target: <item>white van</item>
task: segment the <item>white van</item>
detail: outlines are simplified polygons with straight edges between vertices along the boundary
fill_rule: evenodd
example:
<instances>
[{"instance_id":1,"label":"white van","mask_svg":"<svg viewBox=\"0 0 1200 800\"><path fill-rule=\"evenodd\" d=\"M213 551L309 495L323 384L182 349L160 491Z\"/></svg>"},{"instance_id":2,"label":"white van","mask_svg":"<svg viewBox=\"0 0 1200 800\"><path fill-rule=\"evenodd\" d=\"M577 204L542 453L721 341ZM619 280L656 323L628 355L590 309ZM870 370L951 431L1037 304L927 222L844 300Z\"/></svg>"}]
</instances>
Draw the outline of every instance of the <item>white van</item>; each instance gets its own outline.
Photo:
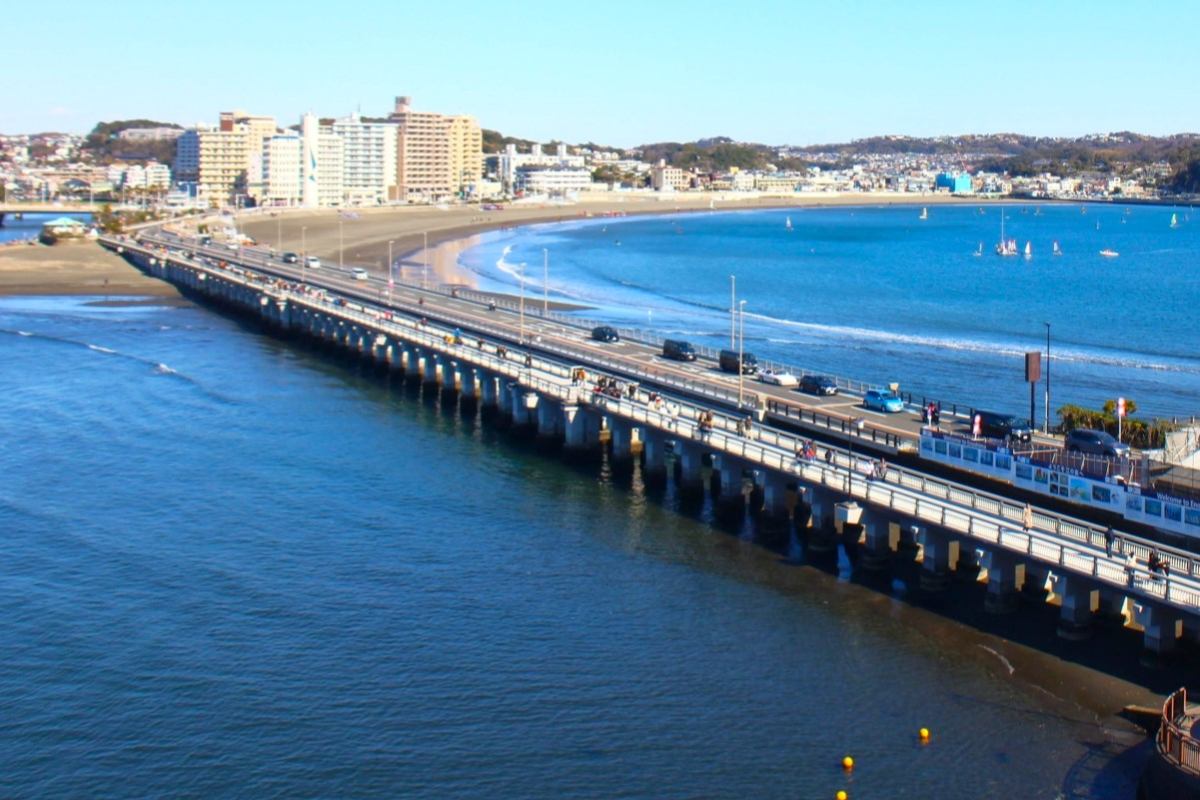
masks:
<instances>
[{"instance_id":1,"label":"white van","mask_svg":"<svg viewBox=\"0 0 1200 800\"><path fill-rule=\"evenodd\" d=\"M321 267L321 262L319 258L315 256L308 256L305 260L305 267L314 269Z\"/></svg>"},{"instance_id":2,"label":"white van","mask_svg":"<svg viewBox=\"0 0 1200 800\"><path fill-rule=\"evenodd\" d=\"M369 279L369 273L365 269L359 268L354 268L352 271L352 275L355 280L365 281Z\"/></svg>"}]
</instances>

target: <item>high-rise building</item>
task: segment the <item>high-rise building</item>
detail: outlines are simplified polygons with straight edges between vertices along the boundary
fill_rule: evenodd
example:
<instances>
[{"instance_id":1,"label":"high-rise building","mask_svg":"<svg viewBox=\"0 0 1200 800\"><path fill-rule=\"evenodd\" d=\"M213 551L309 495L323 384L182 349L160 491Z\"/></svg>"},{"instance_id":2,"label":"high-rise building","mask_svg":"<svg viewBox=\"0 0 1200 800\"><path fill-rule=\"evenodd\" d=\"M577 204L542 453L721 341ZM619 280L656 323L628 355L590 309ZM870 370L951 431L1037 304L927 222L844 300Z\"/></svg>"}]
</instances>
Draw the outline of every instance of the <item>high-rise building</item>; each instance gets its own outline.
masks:
<instances>
[{"instance_id":1,"label":"high-rise building","mask_svg":"<svg viewBox=\"0 0 1200 800\"><path fill-rule=\"evenodd\" d=\"M333 133L329 126L321 126L315 114L307 113L302 117L300 135L300 181L299 204L306 207L333 206L342 205L344 192L343 175L344 148L342 140Z\"/></svg>"},{"instance_id":2,"label":"high-rise building","mask_svg":"<svg viewBox=\"0 0 1200 800\"><path fill-rule=\"evenodd\" d=\"M215 205L240 203L240 196L247 195L257 198L262 195L262 170L261 163L264 141L276 133L275 120L269 117L253 116L240 111L221 112L218 126L214 128L199 125L184 132L178 139L175 166L176 180L197 184L199 194Z\"/></svg>"},{"instance_id":3,"label":"high-rise building","mask_svg":"<svg viewBox=\"0 0 1200 800\"><path fill-rule=\"evenodd\" d=\"M394 110L388 120L397 124L397 144L396 177L394 198L406 202L433 201L467 193L482 177L482 134L478 123L468 116L413 111L410 97L397 97Z\"/></svg>"},{"instance_id":4,"label":"high-rise building","mask_svg":"<svg viewBox=\"0 0 1200 800\"><path fill-rule=\"evenodd\" d=\"M300 204L301 170L301 140L297 134L283 134L271 137L264 145L263 160L265 191L262 202L269 206L294 206Z\"/></svg>"},{"instance_id":5,"label":"high-rise building","mask_svg":"<svg viewBox=\"0 0 1200 800\"><path fill-rule=\"evenodd\" d=\"M332 133L341 139L343 144L343 174L342 179L345 203L349 205L370 205L384 203L394 196L397 177L397 123L364 121L359 114L355 113L333 121Z\"/></svg>"}]
</instances>

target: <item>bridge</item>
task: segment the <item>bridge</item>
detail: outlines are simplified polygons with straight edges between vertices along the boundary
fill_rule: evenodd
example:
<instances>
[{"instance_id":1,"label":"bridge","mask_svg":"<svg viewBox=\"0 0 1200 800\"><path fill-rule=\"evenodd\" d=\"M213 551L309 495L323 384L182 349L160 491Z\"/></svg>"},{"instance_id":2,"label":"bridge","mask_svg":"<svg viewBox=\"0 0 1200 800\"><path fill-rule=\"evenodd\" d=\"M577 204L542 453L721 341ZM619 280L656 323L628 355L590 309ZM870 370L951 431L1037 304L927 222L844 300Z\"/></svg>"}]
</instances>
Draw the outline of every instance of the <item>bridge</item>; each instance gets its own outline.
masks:
<instances>
[{"instance_id":1,"label":"bridge","mask_svg":"<svg viewBox=\"0 0 1200 800\"><path fill-rule=\"evenodd\" d=\"M17 215L27 213L49 213L53 214L84 213L96 213L102 204L81 202L71 203L41 202L0 202L0 228L4 225L5 218L10 215Z\"/></svg>"},{"instance_id":2,"label":"bridge","mask_svg":"<svg viewBox=\"0 0 1200 800\"><path fill-rule=\"evenodd\" d=\"M662 362L630 343L618 348L588 340L585 332L562 321L497 310L465 291L449 297L407 286L398 289L379 276L356 277L350 269L285 264L265 250L211 246L159 231L146 231L137 239L104 237L101 242L147 273L175 284L186 293L258 318L284 335L302 335L329 342L463 399L496 409L501 418L574 452L610 445L614 460L638 460L647 479L676 481L680 492L698 495L711 492L717 503L743 506L786 529L792 547L815 553L834 551L839 542L855 553L863 569L884 574L905 557L917 561L922 591L943 592L955 576L986 582L985 607L996 614L1016 611L1021 595L1058 606L1060 636L1086 639L1097 616L1116 618L1143 633L1144 648L1159 655L1174 650L1181 639L1200 638L1200 557L1118 530L1109 544L1102 527L1047 508L1032 508L1003 496L914 469L886 464L853 449L868 433L843 426L846 446L827 440L811 451L807 437L771 423L765 408L788 406L785 415L814 413L761 385L749 390L734 379ZM902 447L901 437L878 431L869 434L881 447ZM1145 569L1152 551L1162 558L1170 573Z\"/></svg>"}]
</instances>

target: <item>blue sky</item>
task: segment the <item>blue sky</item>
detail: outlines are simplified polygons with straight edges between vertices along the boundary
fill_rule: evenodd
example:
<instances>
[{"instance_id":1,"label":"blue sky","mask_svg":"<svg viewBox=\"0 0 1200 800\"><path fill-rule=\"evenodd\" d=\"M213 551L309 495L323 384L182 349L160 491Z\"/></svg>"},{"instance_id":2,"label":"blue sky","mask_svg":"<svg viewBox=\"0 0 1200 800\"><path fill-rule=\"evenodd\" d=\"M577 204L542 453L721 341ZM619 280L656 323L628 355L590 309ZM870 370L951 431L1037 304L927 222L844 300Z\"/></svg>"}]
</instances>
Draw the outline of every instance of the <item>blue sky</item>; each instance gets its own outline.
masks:
<instances>
[{"instance_id":1,"label":"blue sky","mask_svg":"<svg viewBox=\"0 0 1200 800\"><path fill-rule=\"evenodd\" d=\"M411 94L418 109L472 114L486 127L537 140L594 141L622 146L717 135L776 144L809 144L891 133L920 135L1009 131L1047 135L1074 135L1127 129L1156 134L1199 130L1194 50L1185 42L1200 26L1200 3L1072 2L773 2L750 0L574 3L428 2L149 2L60 2L48 8L29 2L10 4L4 12L6 77L0 89L0 132L87 131L98 120L145 117L187 124L215 120L219 110L240 108L291 124L306 110L333 117L360 108L366 114L385 115L396 94Z\"/></svg>"}]
</instances>

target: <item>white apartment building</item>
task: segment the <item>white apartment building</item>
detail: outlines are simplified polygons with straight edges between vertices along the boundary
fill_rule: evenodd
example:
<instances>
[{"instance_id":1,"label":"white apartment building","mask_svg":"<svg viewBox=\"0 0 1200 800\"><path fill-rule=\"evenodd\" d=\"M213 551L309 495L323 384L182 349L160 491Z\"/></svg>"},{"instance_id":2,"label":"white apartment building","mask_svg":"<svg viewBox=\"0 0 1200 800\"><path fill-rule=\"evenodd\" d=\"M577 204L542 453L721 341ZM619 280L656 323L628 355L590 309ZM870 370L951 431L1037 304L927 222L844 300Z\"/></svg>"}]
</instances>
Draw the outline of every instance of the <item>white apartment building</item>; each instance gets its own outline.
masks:
<instances>
[{"instance_id":1,"label":"white apartment building","mask_svg":"<svg viewBox=\"0 0 1200 800\"><path fill-rule=\"evenodd\" d=\"M531 147L529 153L518 153L515 144L508 144L503 152L498 155L498 176L505 191L510 192L517 191L517 171L523 167L550 167L580 169L585 167L586 163L585 157L580 155L569 155L565 144L559 143L554 154L544 153L540 144L534 143Z\"/></svg>"},{"instance_id":2,"label":"white apartment building","mask_svg":"<svg viewBox=\"0 0 1200 800\"><path fill-rule=\"evenodd\" d=\"M218 204L236 204L240 195L262 196L262 174L261 161L264 142L278 131L272 117L253 116L240 111L220 113L220 124L216 129L199 125L184 132L177 141L175 171L177 180L196 183L201 195Z\"/></svg>"},{"instance_id":3,"label":"white apartment building","mask_svg":"<svg viewBox=\"0 0 1200 800\"><path fill-rule=\"evenodd\" d=\"M263 165L265 188L262 203L267 206L299 206L301 194L301 138L295 134L283 134L271 137L264 144Z\"/></svg>"},{"instance_id":4,"label":"white apartment building","mask_svg":"<svg viewBox=\"0 0 1200 800\"><path fill-rule=\"evenodd\" d=\"M680 168L665 165L665 161L661 161L651 169L653 189L657 191L681 191L690 188L691 182L691 175Z\"/></svg>"},{"instance_id":5,"label":"white apartment building","mask_svg":"<svg viewBox=\"0 0 1200 800\"><path fill-rule=\"evenodd\" d=\"M397 162L398 124L393 122L364 122L359 114L355 113L347 117L335 120L331 127L333 134L342 140L343 152L342 179L345 205L371 205L384 203L394 196L397 177Z\"/></svg>"},{"instance_id":6,"label":"white apartment building","mask_svg":"<svg viewBox=\"0 0 1200 800\"><path fill-rule=\"evenodd\" d=\"M593 188L591 172L584 168L560 167L546 167L531 165L517 168L514 180L514 189L517 193L527 195L543 195L551 197L558 197L575 194Z\"/></svg>"}]
</instances>

